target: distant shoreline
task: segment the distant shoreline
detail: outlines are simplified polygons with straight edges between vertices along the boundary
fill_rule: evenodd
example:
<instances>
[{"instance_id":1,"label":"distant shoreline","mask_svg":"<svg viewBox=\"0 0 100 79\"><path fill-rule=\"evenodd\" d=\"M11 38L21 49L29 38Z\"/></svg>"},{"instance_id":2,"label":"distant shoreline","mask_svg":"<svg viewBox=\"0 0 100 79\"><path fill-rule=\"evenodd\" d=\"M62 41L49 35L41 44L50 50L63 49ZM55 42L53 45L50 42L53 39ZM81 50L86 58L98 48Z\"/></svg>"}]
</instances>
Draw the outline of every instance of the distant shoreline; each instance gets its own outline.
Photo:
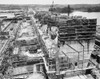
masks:
<instances>
[{"instance_id":1,"label":"distant shoreline","mask_svg":"<svg viewBox=\"0 0 100 79\"><path fill-rule=\"evenodd\" d=\"M100 11L83 11L79 10L75 10L72 12L80 11L78 12L83 12L94 13L99 13Z\"/></svg>"},{"instance_id":2,"label":"distant shoreline","mask_svg":"<svg viewBox=\"0 0 100 79\"><path fill-rule=\"evenodd\" d=\"M71 10L72 11L76 11L89 12L89 13L92 12L100 12L100 4L77 4L71 5L73 4L70 5L69 3ZM51 5L38 5L34 4L26 5L13 5L15 4L8 5L4 4L0 4L0 9L5 10L12 10L16 9L20 10L21 9L30 7L34 9L35 8L42 8L40 9L44 8L42 9L46 8L47 9L48 8L49 9ZM54 4L54 8L57 8L57 11L60 12L61 12L61 9L65 9L67 12L66 8L68 7L67 3L66 5L61 5L63 4L59 5L61 4ZM64 12L64 11L63 10L63 12Z\"/></svg>"}]
</instances>

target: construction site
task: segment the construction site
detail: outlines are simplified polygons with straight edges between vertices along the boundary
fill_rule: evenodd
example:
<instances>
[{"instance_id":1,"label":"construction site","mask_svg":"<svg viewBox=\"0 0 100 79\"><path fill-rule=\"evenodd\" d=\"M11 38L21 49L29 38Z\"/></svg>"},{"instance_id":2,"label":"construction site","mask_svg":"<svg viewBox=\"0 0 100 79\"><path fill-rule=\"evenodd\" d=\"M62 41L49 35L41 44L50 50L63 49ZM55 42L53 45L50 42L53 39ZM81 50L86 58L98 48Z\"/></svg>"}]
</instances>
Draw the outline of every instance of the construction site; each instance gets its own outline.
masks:
<instances>
[{"instance_id":1,"label":"construction site","mask_svg":"<svg viewBox=\"0 0 100 79\"><path fill-rule=\"evenodd\" d=\"M76 16L62 15L58 13L49 11L41 11L31 8L25 8L27 9L17 10L1 11L2 15L4 13L11 14L12 16L13 17L4 16L0 16L0 79L100 79L100 53L99 55L100 49L100 34L97 23L97 18L88 19L87 17L81 16ZM50 7L53 8L53 7L54 6Z\"/></svg>"}]
</instances>

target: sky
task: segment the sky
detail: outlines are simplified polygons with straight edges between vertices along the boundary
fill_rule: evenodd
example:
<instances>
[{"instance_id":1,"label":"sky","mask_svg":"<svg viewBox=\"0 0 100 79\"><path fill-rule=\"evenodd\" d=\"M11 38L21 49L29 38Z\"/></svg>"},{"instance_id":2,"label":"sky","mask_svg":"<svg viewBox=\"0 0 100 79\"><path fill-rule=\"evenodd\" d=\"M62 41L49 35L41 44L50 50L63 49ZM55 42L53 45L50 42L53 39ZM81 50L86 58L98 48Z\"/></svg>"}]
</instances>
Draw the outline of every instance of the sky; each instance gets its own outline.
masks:
<instances>
[{"instance_id":1,"label":"sky","mask_svg":"<svg viewBox=\"0 0 100 79\"><path fill-rule=\"evenodd\" d=\"M0 4L51 4L52 2L53 1L54 1L55 4L99 4L100 2L100 0L5 0L0 0Z\"/></svg>"}]
</instances>

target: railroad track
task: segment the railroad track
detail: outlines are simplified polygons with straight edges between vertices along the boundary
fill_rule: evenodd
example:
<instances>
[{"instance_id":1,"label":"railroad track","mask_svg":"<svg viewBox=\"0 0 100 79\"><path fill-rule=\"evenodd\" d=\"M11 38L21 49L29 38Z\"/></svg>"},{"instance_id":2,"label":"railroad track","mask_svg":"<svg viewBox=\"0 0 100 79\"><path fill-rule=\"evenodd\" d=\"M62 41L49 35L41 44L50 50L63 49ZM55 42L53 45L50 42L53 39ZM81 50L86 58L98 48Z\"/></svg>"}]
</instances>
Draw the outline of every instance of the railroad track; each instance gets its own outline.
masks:
<instances>
[{"instance_id":1,"label":"railroad track","mask_svg":"<svg viewBox=\"0 0 100 79\"><path fill-rule=\"evenodd\" d=\"M2 46L1 44L0 54L0 57L2 57L3 53L7 48L8 47L10 42L11 42L12 38L11 37L5 40L2 40L1 42ZM13 28L18 27L20 23L19 24L14 26L13 22L12 24L13 21L11 21L3 30L3 32L7 32L8 31L9 32L11 28ZM18 29L17 28L17 30L18 30ZM17 31L16 30L16 32L17 32Z\"/></svg>"},{"instance_id":2,"label":"railroad track","mask_svg":"<svg viewBox=\"0 0 100 79\"><path fill-rule=\"evenodd\" d=\"M38 41L40 42L43 52L45 56L48 56L49 52L41 36L36 26L35 26L33 18L32 19L32 24L35 30L38 37Z\"/></svg>"},{"instance_id":3,"label":"railroad track","mask_svg":"<svg viewBox=\"0 0 100 79\"><path fill-rule=\"evenodd\" d=\"M32 24L35 30L38 37L38 41L40 42L41 47L44 54L44 55L40 57L43 59L43 60L45 67L47 71L49 70L48 66L48 62L49 52L42 38L42 37L39 32L36 26L35 26L33 18L32 19Z\"/></svg>"},{"instance_id":4,"label":"railroad track","mask_svg":"<svg viewBox=\"0 0 100 79\"><path fill-rule=\"evenodd\" d=\"M9 26L10 26L13 21L9 22L8 25L1 31L6 31Z\"/></svg>"},{"instance_id":5,"label":"railroad track","mask_svg":"<svg viewBox=\"0 0 100 79\"><path fill-rule=\"evenodd\" d=\"M1 46L0 53L1 55L1 52L6 44L8 40L9 39L5 40L0 40L1 42ZM8 28L9 26L10 28L10 26L12 22L12 21L1 31L5 32L9 31ZM4 46L3 47L3 45L4 45Z\"/></svg>"}]
</instances>

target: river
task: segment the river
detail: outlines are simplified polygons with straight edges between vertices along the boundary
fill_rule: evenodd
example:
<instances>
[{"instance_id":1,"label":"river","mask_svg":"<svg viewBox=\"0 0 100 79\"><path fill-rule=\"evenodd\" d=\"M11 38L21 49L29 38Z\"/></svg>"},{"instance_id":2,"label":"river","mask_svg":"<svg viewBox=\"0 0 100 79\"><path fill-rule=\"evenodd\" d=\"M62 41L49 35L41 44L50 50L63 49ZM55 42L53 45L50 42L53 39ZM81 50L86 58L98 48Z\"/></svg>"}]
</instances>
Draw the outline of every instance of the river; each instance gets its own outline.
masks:
<instances>
[{"instance_id":1,"label":"river","mask_svg":"<svg viewBox=\"0 0 100 79\"><path fill-rule=\"evenodd\" d=\"M77 15L89 18L97 18L97 25L100 25L100 12L84 12L76 11L72 13L69 15L73 16Z\"/></svg>"}]
</instances>

